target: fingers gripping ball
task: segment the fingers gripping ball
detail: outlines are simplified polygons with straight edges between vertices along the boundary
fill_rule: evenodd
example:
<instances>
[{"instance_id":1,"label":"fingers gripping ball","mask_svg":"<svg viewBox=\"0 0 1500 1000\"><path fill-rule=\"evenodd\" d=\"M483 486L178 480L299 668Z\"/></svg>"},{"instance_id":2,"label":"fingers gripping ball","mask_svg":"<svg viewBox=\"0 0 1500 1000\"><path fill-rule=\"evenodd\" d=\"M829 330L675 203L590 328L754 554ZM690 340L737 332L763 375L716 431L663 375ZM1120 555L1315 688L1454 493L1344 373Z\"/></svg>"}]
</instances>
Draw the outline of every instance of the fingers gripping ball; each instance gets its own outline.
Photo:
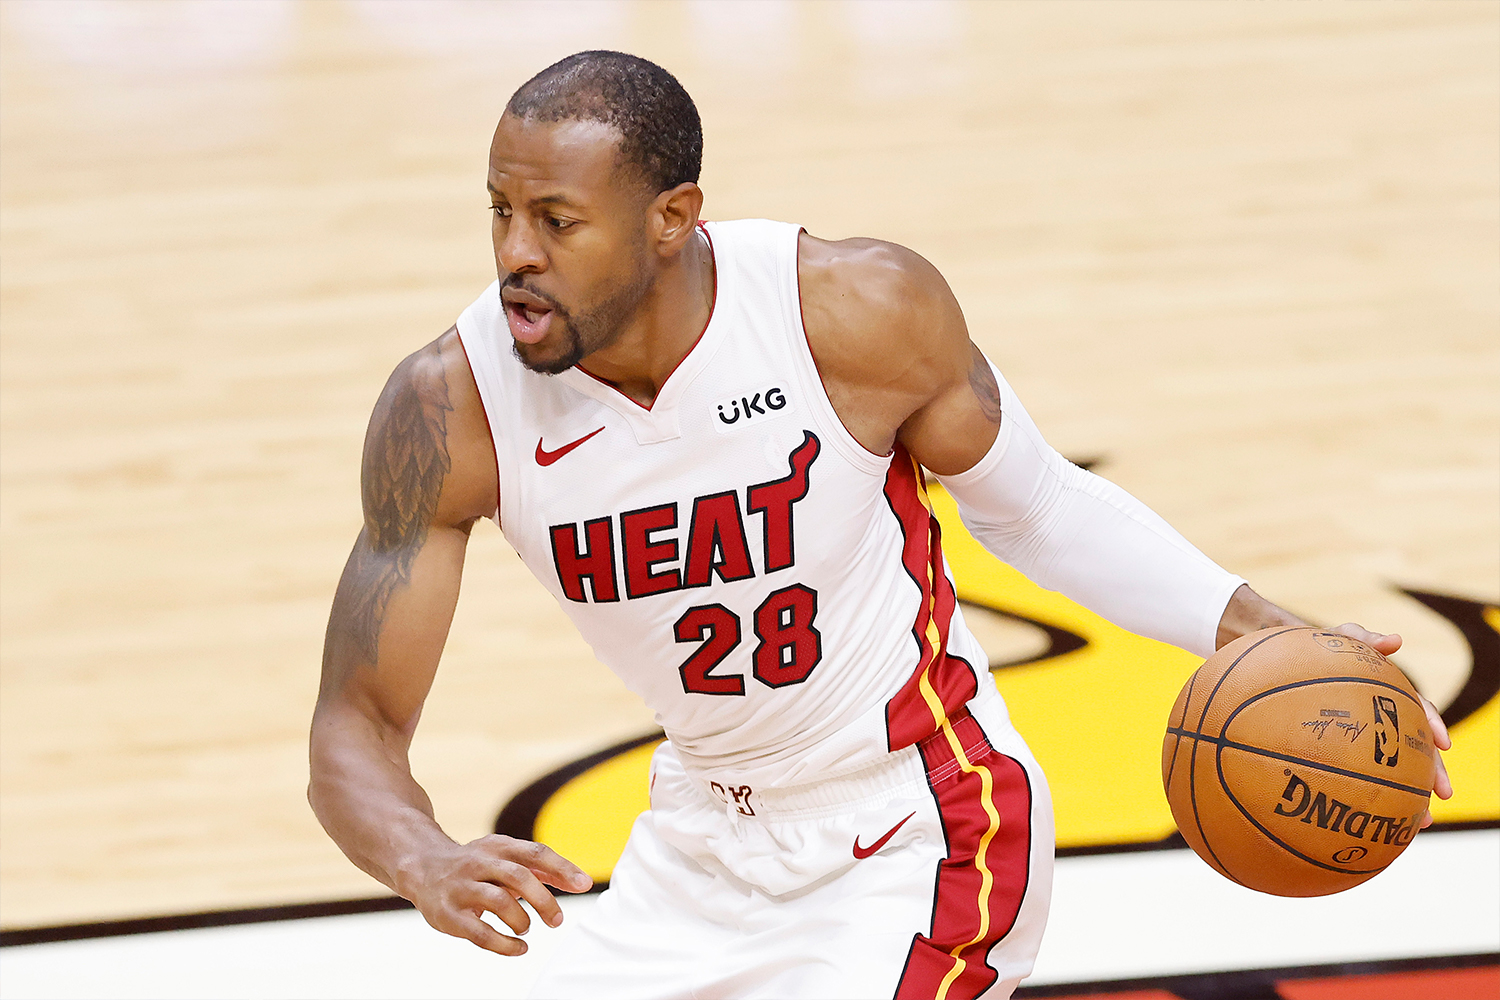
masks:
<instances>
[{"instance_id":1,"label":"fingers gripping ball","mask_svg":"<svg viewBox=\"0 0 1500 1000\"><path fill-rule=\"evenodd\" d=\"M1400 670L1369 645L1336 632L1307 627L1267 629L1232 641L1207 660L1189 680L1172 708L1163 750L1163 781L1173 816L1187 843L1216 870L1249 888L1282 896L1318 896L1345 890L1371 878L1393 862L1415 835L1435 780L1436 754L1418 694Z\"/></svg>"}]
</instances>

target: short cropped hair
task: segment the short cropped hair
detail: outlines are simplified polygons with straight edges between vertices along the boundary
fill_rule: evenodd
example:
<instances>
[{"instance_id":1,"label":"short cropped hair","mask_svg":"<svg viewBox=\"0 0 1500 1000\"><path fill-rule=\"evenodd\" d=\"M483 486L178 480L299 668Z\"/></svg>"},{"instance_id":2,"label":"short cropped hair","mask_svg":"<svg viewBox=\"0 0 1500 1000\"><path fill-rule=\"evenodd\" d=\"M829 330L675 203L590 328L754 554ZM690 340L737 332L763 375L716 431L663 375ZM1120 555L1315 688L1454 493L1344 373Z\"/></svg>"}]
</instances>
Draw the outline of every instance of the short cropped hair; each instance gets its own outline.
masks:
<instances>
[{"instance_id":1,"label":"short cropped hair","mask_svg":"<svg viewBox=\"0 0 1500 1000\"><path fill-rule=\"evenodd\" d=\"M615 51L591 50L570 55L541 71L513 94L505 110L519 119L544 122L593 121L613 127L621 133L620 152L621 163L634 169L656 194L686 182L697 182L700 175L703 143L700 118L694 102L674 76L660 66L639 57Z\"/></svg>"}]
</instances>

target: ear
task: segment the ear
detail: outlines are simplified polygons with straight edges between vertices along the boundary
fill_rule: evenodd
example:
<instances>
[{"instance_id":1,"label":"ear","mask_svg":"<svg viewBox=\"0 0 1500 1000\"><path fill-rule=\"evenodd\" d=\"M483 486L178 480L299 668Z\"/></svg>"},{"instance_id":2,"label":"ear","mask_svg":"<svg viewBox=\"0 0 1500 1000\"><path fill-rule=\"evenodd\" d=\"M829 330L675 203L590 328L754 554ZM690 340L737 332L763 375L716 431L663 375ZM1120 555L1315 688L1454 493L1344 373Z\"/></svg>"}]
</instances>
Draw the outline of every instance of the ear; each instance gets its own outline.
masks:
<instances>
[{"instance_id":1,"label":"ear","mask_svg":"<svg viewBox=\"0 0 1500 1000\"><path fill-rule=\"evenodd\" d=\"M648 209L648 232L657 252L661 257L668 258L679 254L691 237L698 222L703 200L703 192L695 182L684 182L657 195Z\"/></svg>"}]
</instances>

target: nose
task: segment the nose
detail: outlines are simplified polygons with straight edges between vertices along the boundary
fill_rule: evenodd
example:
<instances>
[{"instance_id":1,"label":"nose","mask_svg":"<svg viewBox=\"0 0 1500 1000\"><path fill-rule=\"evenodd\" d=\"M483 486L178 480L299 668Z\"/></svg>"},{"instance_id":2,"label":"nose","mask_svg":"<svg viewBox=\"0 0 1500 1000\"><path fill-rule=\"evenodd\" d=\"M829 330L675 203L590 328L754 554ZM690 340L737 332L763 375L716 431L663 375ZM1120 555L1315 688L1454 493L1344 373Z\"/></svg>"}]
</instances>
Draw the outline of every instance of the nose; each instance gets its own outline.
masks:
<instances>
[{"instance_id":1,"label":"nose","mask_svg":"<svg viewBox=\"0 0 1500 1000\"><path fill-rule=\"evenodd\" d=\"M546 269L546 257L533 229L525 220L513 217L508 219L497 219L494 235L495 250L501 269L511 273L540 273Z\"/></svg>"}]
</instances>

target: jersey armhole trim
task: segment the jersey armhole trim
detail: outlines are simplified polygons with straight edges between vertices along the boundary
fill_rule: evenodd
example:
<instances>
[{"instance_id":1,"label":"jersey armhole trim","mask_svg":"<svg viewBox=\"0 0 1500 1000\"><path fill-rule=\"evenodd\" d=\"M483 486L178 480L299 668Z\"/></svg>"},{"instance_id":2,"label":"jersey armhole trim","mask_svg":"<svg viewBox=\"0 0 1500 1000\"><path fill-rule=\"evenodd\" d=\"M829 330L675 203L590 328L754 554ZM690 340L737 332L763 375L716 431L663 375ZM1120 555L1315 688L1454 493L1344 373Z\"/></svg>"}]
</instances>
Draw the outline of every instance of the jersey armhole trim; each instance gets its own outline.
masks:
<instances>
[{"instance_id":1,"label":"jersey armhole trim","mask_svg":"<svg viewBox=\"0 0 1500 1000\"><path fill-rule=\"evenodd\" d=\"M492 520L503 530L500 474L501 464L493 428L484 398L484 393L482 389L466 344L463 332L457 321L454 326L464 358L470 369L470 373L475 385L487 434L489 438L496 465L496 474L495 491L496 509Z\"/></svg>"}]
</instances>

